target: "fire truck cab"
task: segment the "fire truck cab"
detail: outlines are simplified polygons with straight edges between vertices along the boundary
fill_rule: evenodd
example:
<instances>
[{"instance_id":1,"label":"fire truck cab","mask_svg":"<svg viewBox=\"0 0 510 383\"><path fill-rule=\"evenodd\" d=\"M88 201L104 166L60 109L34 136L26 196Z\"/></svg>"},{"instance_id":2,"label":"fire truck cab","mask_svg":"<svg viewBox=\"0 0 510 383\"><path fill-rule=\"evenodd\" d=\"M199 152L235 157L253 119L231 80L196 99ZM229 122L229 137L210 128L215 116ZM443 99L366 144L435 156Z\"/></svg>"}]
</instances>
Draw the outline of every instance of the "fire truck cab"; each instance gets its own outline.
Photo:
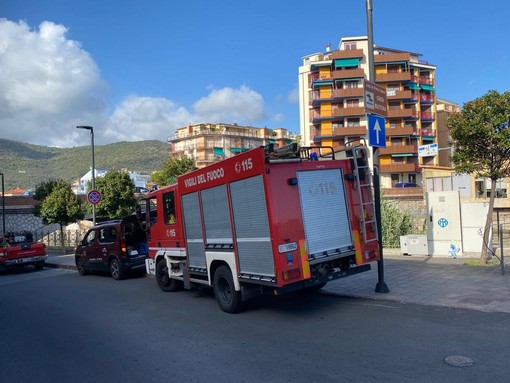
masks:
<instances>
[{"instance_id":1,"label":"fire truck cab","mask_svg":"<svg viewBox=\"0 0 510 383\"><path fill-rule=\"evenodd\" d=\"M289 148L274 150L271 146L252 149L236 156L178 177L177 183L149 193L145 201L146 221L148 234L149 256L146 262L147 273L154 275L162 291L175 291L195 285L212 286L220 308L226 312L233 313L240 310L244 301L262 293L264 289L271 289L275 295L310 288L321 288L329 281L368 270L371 262L379 260L378 243L370 172L366 162L367 146L351 146L340 153L329 147L303 147L299 149L294 145Z\"/></svg>"}]
</instances>

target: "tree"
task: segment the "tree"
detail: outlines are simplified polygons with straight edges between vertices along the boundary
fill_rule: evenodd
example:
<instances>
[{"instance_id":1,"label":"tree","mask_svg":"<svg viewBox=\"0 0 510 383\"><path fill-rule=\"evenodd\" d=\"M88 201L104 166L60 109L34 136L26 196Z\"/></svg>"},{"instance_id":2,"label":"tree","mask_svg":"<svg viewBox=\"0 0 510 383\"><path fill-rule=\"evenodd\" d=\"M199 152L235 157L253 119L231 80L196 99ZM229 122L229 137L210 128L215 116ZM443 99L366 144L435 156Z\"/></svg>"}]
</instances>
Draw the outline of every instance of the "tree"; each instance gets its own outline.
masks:
<instances>
[{"instance_id":1,"label":"tree","mask_svg":"<svg viewBox=\"0 0 510 383\"><path fill-rule=\"evenodd\" d=\"M456 173L464 173L473 174L478 178L489 178L491 182L491 190L488 214L486 220L483 238L484 243L488 243L491 226L497 180L510 176L510 92L501 93L492 90L481 97L469 102L465 103L461 112L454 114L448 119L447 123L451 130L451 135L455 143L455 151L453 155L453 160ZM487 247L483 246L481 254L481 263L487 263Z\"/></svg>"},{"instance_id":2,"label":"tree","mask_svg":"<svg viewBox=\"0 0 510 383\"><path fill-rule=\"evenodd\" d=\"M113 219L121 219L126 216L133 213L136 205L136 200L134 196L135 190L135 185L127 172L120 172L116 170L110 170L106 175L95 180L95 187L101 194L101 200L96 206L96 215ZM89 206L88 210L92 211L92 206Z\"/></svg>"},{"instance_id":3,"label":"tree","mask_svg":"<svg viewBox=\"0 0 510 383\"><path fill-rule=\"evenodd\" d=\"M41 186L41 192L40 197L47 191L51 190L42 201L40 206L39 213L45 224L58 223L60 226L62 248L64 244L63 226L84 218L81 201L78 198L72 191L70 184L66 180L61 180L50 181Z\"/></svg>"},{"instance_id":4,"label":"tree","mask_svg":"<svg viewBox=\"0 0 510 383\"><path fill-rule=\"evenodd\" d=\"M196 169L196 163L194 159L186 155L181 155L179 156L174 156L165 161L162 169L153 173L151 177L151 181L161 187L171 184L175 182L177 177L181 175L189 172Z\"/></svg>"},{"instance_id":5,"label":"tree","mask_svg":"<svg viewBox=\"0 0 510 383\"><path fill-rule=\"evenodd\" d=\"M41 217L40 208L41 210L41 205L45 198L50 195L55 186L57 185L58 181L54 179L50 179L50 180L42 182L36 186L33 198L38 202L34 207L33 214L37 216Z\"/></svg>"}]
</instances>

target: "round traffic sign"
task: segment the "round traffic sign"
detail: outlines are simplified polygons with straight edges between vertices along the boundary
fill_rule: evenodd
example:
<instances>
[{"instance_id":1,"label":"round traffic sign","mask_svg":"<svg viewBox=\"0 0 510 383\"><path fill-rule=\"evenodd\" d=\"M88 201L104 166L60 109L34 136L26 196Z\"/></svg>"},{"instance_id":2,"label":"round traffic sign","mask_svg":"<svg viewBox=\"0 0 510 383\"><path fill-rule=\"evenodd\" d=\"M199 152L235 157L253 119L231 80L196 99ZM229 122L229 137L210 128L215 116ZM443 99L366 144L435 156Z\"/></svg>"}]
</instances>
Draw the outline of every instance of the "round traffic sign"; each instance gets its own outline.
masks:
<instances>
[{"instance_id":1,"label":"round traffic sign","mask_svg":"<svg viewBox=\"0 0 510 383\"><path fill-rule=\"evenodd\" d=\"M88 194L87 198L88 200L91 204L96 205L100 202L101 198L101 195L99 191L95 190L91 190Z\"/></svg>"}]
</instances>

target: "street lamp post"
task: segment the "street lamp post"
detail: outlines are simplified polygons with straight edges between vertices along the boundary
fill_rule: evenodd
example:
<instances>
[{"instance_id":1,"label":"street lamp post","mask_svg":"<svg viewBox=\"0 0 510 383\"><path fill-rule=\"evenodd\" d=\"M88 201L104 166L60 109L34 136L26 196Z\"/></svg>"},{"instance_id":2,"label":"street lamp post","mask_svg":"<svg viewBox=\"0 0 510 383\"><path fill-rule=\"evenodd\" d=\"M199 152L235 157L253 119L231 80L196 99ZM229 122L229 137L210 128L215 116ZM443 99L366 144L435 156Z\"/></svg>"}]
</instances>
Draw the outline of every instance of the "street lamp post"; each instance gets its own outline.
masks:
<instances>
[{"instance_id":1,"label":"street lamp post","mask_svg":"<svg viewBox=\"0 0 510 383\"><path fill-rule=\"evenodd\" d=\"M80 129L90 130L91 144L91 157L92 171L91 169L92 176L91 180L92 184L92 190L95 190L95 168L94 147L94 131L92 126L78 126L75 128ZM96 223L96 205L92 203L93 217L93 224L95 227Z\"/></svg>"},{"instance_id":2,"label":"street lamp post","mask_svg":"<svg viewBox=\"0 0 510 383\"><path fill-rule=\"evenodd\" d=\"M4 174L2 173L0 173L1 178L2 178L1 182L2 192L2 216L3 222L2 229L3 229L2 233L2 237L6 238L5 237L6 231L5 212L5 198L4 179Z\"/></svg>"}]
</instances>

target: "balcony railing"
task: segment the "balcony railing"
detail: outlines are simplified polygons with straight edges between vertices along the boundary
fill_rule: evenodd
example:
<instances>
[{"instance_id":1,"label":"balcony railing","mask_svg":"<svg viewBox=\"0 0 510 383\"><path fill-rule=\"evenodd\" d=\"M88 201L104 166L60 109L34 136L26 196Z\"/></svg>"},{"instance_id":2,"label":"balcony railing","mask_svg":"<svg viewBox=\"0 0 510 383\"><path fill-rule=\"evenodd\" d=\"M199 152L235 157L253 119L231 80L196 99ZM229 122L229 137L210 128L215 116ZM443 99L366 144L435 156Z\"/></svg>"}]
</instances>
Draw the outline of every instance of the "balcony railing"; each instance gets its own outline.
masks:
<instances>
[{"instance_id":1,"label":"balcony railing","mask_svg":"<svg viewBox=\"0 0 510 383\"><path fill-rule=\"evenodd\" d=\"M418 135L417 131L413 128L407 127L394 127L396 128L387 127L386 130L386 135L389 136L409 136L413 135L417 136Z\"/></svg>"},{"instance_id":2,"label":"balcony railing","mask_svg":"<svg viewBox=\"0 0 510 383\"><path fill-rule=\"evenodd\" d=\"M333 79L340 79L359 78L364 78L365 73L363 69L357 68L353 68L355 69L351 69L333 70L332 75Z\"/></svg>"},{"instance_id":3,"label":"balcony railing","mask_svg":"<svg viewBox=\"0 0 510 383\"><path fill-rule=\"evenodd\" d=\"M363 88L347 88L343 89L334 89L329 96L325 96L323 92L322 96L321 93L316 91L310 93L310 98L311 102L323 100L330 100L334 98L340 99L341 98L359 97L363 97L364 93Z\"/></svg>"},{"instance_id":4,"label":"balcony railing","mask_svg":"<svg viewBox=\"0 0 510 383\"><path fill-rule=\"evenodd\" d=\"M421 135L424 136L430 137L434 137L436 136L436 132L437 131L431 130L422 129L421 131Z\"/></svg>"},{"instance_id":5,"label":"balcony railing","mask_svg":"<svg viewBox=\"0 0 510 383\"><path fill-rule=\"evenodd\" d=\"M411 72L394 72L390 73L382 73L376 74L376 81L379 82L384 82L405 81L410 81L411 79Z\"/></svg>"},{"instance_id":6,"label":"balcony railing","mask_svg":"<svg viewBox=\"0 0 510 383\"><path fill-rule=\"evenodd\" d=\"M400 53L380 54L378 54L374 55L374 62L377 63L385 63L403 61L410 61L410 53L408 52L404 52Z\"/></svg>"},{"instance_id":7,"label":"balcony railing","mask_svg":"<svg viewBox=\"0 0 510 383\"><path fill-rule=\"evenodd\" d=\"M367 134L367 130L366 126L347 126L343 127L333 128L333 135L338 136L360 136L365 135Z\"/></svg>"},{"instance_id":8,"label":"balcony railing","mask_svg":"<svg viewBox=\"0 0 510 383\"><path fill-rule=\"evenodd\" d=\"M333 108L332 111L333 117L357 116L364 115L365 113L365 108L363 107L358 107Z\"/></svg>"},{"instance_id":9,"label":"balcony railing","mask_svg":"<svg viewBox=\"0 0 510 383\"><path fill-rule=\"evenodd\" d=\"M363 88L347 88L343 89L337 89L333 90L333 97L336 98L358 97L363 97L364 93L364 92Z\"/></svg>"},{"instance_id":10,"label":"balcony railing","mask_svg":"<svg viewBox=\"0 0 510 383\"><path fill-rule=\"evenodd\" d=\"M416 92L409 90L398 90L396 91L389 91L387 92L387 96L388 100L412 99L417 99Z\"/></svg>"},{"instance_id":11,"label":"balcony railing","mask_svg":"<svg viewBox=\"0 0 510 383\"><path fill-rule=\"evenodd\" d=\"M381 155L400 154L413 153L417 153L418 151L418 146L416 145L394 145L384 148L379 148L379 152Z\"/></svg>"},{"instance_id":12,"label":"balcony railing","mask_svg":"<svg viewBox=\"0 0 510 383\"><path fill-rule=\"evenodd\" d=\"M360 58L364 57L363 50L361 49L354 49L352 50L337 50L332 52L331 55L331 59L339 59L356 58Z\"/></svg>"},{"instance_id":13,"label":"balcony railing","mask_svg":"<svg viewBox=\"0 0 510 383\"><path fill-rule=\"evenodd\" d=\"M327 81L332 79L332 76L329 74L312 74L310 77L311 82L320 81Z\"/></svg>"},{"instance_id":14,"label":"balcony railing","mask_svg":"<svg viewBox=\"0 0 510 383\"><path fill-rule=\"evenodd\" d=\"M380 172L389 173L394 173L411 172L415 172L419 169L419 165L413 163L409 164L391 164L385 165L379 164Z\"/></svg>"},{"instance_id":15,"label":"balcony railing","mask_svg":"<svg viewBox=\"0 0 510 383\"><path fill-rule=\"evenodd\" d=\"M421 112L421 118L424 119L429 119L433 120L434 118L434 113L430 112Z\"/></svg>"},{"instance_id":16,"label":"balcony railing","mask_svg":"<svg viewBox=\"0 0 510 383\"><path fill-rule=\"evenodd\" d=\"M432 103L434 100L434 99L431 95L427 95L423 94L421 95L420 96L420 101L423 102L430 103L428 102Z\"/></svg>"},{"instance_id":17,"label":"balcony railing","mask_svg":"<svg viewBox=\"0 0 510 383\"><path fill-rule=\"evenodd\" d=\"M414 109L409 108L406 108L402 109L388 109L387 113L389 118L396 118L411 117L415 117L415 119L418 115L416 110Z\"/></svg>"}]
</instances>

